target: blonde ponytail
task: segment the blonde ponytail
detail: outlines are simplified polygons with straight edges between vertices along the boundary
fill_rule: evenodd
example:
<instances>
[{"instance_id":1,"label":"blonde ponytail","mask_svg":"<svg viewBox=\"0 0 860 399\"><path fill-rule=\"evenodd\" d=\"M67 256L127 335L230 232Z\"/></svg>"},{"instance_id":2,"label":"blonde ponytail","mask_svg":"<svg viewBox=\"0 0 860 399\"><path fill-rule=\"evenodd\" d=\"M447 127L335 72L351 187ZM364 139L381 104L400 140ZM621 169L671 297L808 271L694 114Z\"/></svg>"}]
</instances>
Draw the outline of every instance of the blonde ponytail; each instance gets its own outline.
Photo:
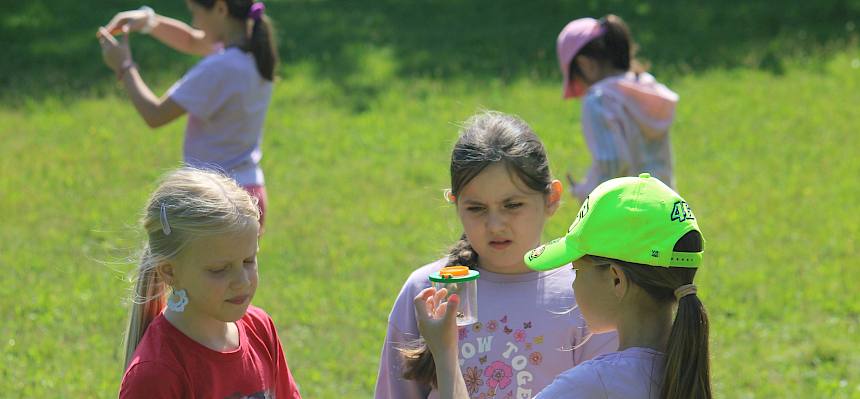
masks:
<instances>
[{"instance_id":1,"label":"blonde ponytail","mask_svg":"<svg viewBox=\"0 0 860 399\"><path fill-rule=\"evenodd\" d=\"M156 269L156 263L147 247L143 253L134 283L134 288L125 341L125 351L124 368L127 368L131 361L134 353L145 331L154 318L159 314L166 304L165 289L166 285L159 275Z\"/></svg>"}]
</instances>

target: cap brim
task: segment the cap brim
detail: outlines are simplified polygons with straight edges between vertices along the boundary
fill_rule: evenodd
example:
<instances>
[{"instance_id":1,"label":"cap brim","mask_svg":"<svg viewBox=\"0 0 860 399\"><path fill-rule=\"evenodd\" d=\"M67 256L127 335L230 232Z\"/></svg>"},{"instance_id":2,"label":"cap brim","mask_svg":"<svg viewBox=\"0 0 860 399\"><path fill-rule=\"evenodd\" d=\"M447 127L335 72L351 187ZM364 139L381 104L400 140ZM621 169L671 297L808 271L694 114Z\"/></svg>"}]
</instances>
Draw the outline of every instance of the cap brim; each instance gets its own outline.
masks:
<instances>
[{"instance_id":1,"label":"cap brim","mask_svg":"<svg viewBox=\"0 0 860 399\"><path fill-rule=\"evenodd\" d=\"M542 271L554 269L565 265L585 255L575 248L567 245L566 237L562 237L540 246L526 253L524 257L525 264L533 270Z\"/></svg>"}]
</instances>

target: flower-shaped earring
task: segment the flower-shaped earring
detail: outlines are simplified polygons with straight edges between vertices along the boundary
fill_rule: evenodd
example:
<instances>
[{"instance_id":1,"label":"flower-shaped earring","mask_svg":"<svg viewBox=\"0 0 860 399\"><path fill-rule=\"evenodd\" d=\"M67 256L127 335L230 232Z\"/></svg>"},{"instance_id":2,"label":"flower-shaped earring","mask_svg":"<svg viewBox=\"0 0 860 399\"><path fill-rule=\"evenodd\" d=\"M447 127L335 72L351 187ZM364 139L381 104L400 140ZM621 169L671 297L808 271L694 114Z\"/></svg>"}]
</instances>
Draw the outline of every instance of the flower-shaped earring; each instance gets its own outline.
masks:
<instances>
[{"instance_id":1,"label":"flower-shaped earring","mask_svg":"<svg viewBox=\"0 0 860 399\"><path fill-rule=\"evenodd\" d=\"M183 312L188 302L188 298L186 290L182 289L174 289L171 294L168 298L167 305L168 309L174 312Z\"/></svg>"}]
</instances>

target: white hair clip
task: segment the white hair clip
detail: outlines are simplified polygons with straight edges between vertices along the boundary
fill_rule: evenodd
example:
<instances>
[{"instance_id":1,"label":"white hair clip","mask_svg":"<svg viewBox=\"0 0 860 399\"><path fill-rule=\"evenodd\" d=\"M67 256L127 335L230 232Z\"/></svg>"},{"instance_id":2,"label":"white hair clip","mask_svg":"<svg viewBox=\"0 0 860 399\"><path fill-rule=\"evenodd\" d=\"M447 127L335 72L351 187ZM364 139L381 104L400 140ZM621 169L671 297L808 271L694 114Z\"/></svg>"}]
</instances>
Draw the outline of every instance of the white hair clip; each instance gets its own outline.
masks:
<instances>
[{"instance_id":1,"label":"white hair clip","mask_svg":"<svg viewBox=\"0 0 860 399\"><path fill-rule=\"evenodd\" d=\"M167 215L167 211L165 206L162 202L160 212L160 218L162 226L162 230L165 235L170 235L171 231L171 228L168 222Z\"/></svg>"}]
</instances>

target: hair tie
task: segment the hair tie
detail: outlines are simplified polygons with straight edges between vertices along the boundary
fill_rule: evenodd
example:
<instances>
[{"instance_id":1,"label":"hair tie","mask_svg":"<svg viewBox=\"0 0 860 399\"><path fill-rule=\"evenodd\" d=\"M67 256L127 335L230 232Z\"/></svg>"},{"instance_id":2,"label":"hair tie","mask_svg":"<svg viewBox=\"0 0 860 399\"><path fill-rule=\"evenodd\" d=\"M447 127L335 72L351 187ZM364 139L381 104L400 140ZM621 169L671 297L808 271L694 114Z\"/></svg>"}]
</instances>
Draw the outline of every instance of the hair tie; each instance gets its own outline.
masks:
<instances>
[{"instance_id":1,"label":"hair tie","mask_svg":"<svg viewBox=\"0 0 860 399\"><path fill-rule=\"evenodd\" d=\"M251 5L248 15L248 18L255 20L253 21L258 21L262 18L265 8L264 2L256 2Z\"/></svg>"},{"instance_id":2,"label":"hair tie","mask_svg":"<svg viewBox=\"0 0 860 399\"><path fill-rule=\"evenodd\" d=\"M697 293L697 289L696 285L692 284L683 285L677 288L674 292L676 299L679 300L684 297L688 295L694 295Z\"/></svg>"},{"instance_id":3,"label":"hair tie","mask_svg":"<svg viewBox=\"0 0 860 399\"><path fill-rule=\"evenodd\" d=\"M162 226L162 230L165 235L170 235L171 231L171 228L168 222L166 206L162 203L161 205L160 214L160 218Z\"/></svg>"}]
</instances>

